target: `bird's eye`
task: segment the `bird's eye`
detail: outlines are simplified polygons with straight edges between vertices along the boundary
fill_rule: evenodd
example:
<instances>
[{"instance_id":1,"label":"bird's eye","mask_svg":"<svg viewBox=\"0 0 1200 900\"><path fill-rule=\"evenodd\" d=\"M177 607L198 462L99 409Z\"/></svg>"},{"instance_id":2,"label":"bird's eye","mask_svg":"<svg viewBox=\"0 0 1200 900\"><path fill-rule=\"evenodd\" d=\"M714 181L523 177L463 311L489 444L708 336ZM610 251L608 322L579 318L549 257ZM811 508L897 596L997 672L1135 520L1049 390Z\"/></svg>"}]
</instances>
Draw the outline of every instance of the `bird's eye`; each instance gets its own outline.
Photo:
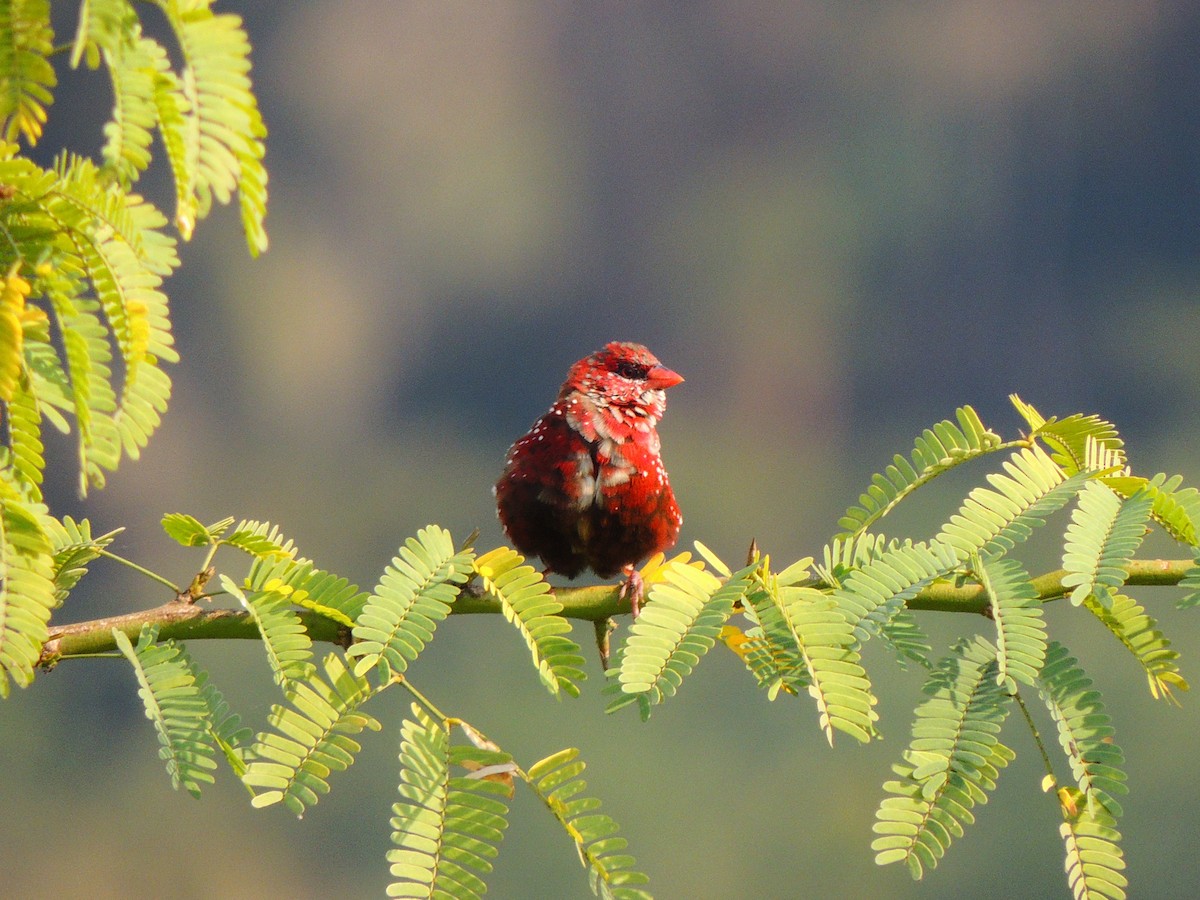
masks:
<instances>
[{"instance_id":1,"label":"bird's eye","mask_svg":"<svg viewBox=\"0 0 1200 900\"><path fill-rule=\"evenodd\" d=\"M648 373L648 368L644 365L628 360L622 360L617 363L615 371L620 376L632 380L644 380Z\"/></svg>"}]
</instances>

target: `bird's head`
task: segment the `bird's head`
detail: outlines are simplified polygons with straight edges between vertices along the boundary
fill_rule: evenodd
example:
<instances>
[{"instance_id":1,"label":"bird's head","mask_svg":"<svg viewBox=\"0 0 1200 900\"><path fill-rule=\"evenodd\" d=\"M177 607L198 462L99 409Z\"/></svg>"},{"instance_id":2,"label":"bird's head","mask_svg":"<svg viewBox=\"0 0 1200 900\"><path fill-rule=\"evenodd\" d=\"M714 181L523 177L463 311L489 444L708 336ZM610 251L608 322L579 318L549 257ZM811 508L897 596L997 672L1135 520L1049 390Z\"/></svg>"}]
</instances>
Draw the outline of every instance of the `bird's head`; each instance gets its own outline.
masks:
<instances>
[{"instance_id":1,"label":"bird's head","mask_svg":"<svg viewBox=\"0 0 1200 900\"><path fill-rule=\"evenodd\" d=\"M661 417L665 408L665 390L684 381L683 377L662 365L647 348L639 344L623 342L610 342L602 349L577 362L571 369L559 396L565 398L576 392L586 395L598 409L618 410L619 417L630 415L649 419L651 426Z\"/></svg>"}]
</instances>

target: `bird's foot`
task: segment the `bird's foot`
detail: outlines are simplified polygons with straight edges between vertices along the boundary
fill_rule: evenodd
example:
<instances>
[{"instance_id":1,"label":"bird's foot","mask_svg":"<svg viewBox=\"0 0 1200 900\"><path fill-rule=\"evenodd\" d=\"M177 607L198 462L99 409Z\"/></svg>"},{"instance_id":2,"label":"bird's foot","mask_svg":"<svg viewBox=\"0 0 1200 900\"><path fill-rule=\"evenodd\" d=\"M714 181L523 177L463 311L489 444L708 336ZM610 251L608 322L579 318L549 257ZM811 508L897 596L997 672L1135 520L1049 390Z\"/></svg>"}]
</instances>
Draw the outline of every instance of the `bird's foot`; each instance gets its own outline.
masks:
<instances>
[{"instance_id":1,"label":"bird's foot","mask_svg":"<svg viewBox=\"0 0 1200 900\"><path fill-rule=\"evenodd\" d=\"M639 571L632 565L626 565L623 570L627 581L622 585L619 596L622 599L629 599L632 617L636 620L640 612L640 608L645 596L645 583Z\"/></svg>"}]
</instances>

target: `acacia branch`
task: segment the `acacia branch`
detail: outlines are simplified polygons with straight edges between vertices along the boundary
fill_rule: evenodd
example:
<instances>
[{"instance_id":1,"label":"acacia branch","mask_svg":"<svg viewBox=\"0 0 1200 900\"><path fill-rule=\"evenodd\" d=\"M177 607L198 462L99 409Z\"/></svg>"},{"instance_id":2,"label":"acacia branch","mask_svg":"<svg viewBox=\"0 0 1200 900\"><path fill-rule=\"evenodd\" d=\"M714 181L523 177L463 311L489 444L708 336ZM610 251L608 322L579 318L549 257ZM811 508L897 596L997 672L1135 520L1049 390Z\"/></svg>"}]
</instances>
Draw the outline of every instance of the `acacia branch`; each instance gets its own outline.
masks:
<instances>
[{"instance_id":1,"label":"acacia branch","mask_svg":"<svg viewBox=\"0 0 1200 900\"><path fill-rule=\"evenodd\" d=\"M259 639L258 627L248 612L241 609L210 609L181 598L148 610L49 628L51 633L42 653L40 665L52 666L62 659L113 652L117 649L111 631L115 627L135 641L146 623L158 627L161 640ZM620 596L620 586L599 585L580 587L556 587L553 594L563 606L562 617L596 622L631 612L628 599ZM911 610L983 614L990 606L982 586L938 583L924 589L906 603ZM1128 566L1125 584L1135 586L1175 586L1196 563L1193 559L1176 560L1132 560ZM310 610L297 611L312 641L348 646L352 638L348 627ZM476 585L468 585L451 606L451 614L502 614L500 602L483 595ZM1067 572L1058 570L1031 579L1038 598L1044 602L1060 599L1071 592L1062 584Z\"/></svg>"}]
</instances>

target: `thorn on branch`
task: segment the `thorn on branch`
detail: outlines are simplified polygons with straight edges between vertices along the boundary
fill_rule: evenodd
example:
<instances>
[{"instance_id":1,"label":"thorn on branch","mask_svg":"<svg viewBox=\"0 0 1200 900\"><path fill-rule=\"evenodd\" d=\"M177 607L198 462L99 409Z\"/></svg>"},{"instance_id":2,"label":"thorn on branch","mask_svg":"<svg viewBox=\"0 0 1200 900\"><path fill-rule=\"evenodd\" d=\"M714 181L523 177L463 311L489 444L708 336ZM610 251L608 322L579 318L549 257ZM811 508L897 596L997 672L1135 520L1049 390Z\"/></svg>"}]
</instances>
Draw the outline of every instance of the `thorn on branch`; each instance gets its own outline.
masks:
<instances>
[{"instance_id":1,"label":"thorn on branch","mask_svg":"<svg viewBox=\"0 0 1200 900\"><path fill-rule=\"evenodd\" d=\"M210 566L196 574L187 588L176 595L176 602L188 604L193 604L204 595L204 588L215 573L215 567Z\"/></svg>"},{"instance_id":2,"label":"thorn on branch","mask_svg":"<svg viewBox=\"0 0 1200 900\"><path fill-rule=\"evenodd\" d=\"M604 618L593 621L596 644L598 649L602 670L608 670L610 655L610 637L617 624L610 618Z\"/></svg>"},{"instance_id":3,"label":"thorn on branch","mask_svg":"<svg viewBox=\"0 0 1200 900\"><path fill-rule=\"evenodd\" d=\"M473 549L474 545L480 534L480 530L477 526L467 537L463 542L459 548L460 552Z\"/></svg>"}]
</instances>

